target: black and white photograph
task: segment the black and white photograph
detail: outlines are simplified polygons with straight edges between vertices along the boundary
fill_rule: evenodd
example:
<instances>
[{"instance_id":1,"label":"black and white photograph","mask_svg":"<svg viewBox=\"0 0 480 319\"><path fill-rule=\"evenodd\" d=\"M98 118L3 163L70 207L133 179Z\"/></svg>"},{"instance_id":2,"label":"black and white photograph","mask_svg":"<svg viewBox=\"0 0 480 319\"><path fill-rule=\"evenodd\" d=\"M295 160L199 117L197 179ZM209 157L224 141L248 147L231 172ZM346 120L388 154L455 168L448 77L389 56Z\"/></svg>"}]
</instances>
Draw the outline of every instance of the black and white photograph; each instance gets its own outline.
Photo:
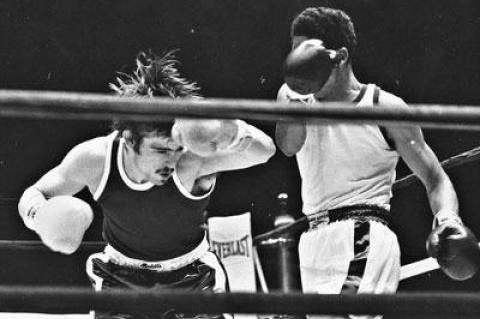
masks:
<instances>
[{"instance_id":1,"label":"black and white photograph","mask_svg":"<svg viewBox=\"0 0 480 319\"><path fill-rule=\"evenodd\" d=\"M0 0L0 261L0 319L327 319L480 318L480 2L473 0L71 0Z\"/></svg>"}]
</instances>

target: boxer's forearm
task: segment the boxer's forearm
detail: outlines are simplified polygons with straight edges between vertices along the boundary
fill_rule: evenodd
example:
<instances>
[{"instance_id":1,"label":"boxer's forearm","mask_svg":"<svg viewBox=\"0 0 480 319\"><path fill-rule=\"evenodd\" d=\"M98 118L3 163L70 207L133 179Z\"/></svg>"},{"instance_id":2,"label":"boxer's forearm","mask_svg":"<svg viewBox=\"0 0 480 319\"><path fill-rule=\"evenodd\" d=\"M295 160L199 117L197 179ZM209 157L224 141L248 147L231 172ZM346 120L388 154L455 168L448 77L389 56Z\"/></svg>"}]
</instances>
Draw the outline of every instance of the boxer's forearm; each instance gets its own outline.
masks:
<instances>
[{"instance_id":1,"label":"boxer's forearm","mask_svg":"<svg viewBox=\"0 0 480 319\"><path fill-rule=\"evenodd\" d=\"M440 168L438 168L438 172L434 173L439 177L434 178L435 182L430 183L430 185L426 186L427 190L427 194L430 204L432 211L436 218L440 218L445 215L445 216L450 215L454 218L458 215L458 199L454 187L446 173Z\"/></svg>"},{"instance_id":2,"label":"boxer's forearm","mask_svg":"<svg viewBox=\"0 0 480 319\"><path fill-rule=\"evenodd\" d=\"M172 138L177 142L185 147L193 153L205 157L214 156L221 153L233 153L242 152L248 149L252 149L251 145L257 145L256 149L261 153L270 153L275 150L272 140L265 133L241 120L177 120L172 130Z\"/></svg>"}]
</instances>

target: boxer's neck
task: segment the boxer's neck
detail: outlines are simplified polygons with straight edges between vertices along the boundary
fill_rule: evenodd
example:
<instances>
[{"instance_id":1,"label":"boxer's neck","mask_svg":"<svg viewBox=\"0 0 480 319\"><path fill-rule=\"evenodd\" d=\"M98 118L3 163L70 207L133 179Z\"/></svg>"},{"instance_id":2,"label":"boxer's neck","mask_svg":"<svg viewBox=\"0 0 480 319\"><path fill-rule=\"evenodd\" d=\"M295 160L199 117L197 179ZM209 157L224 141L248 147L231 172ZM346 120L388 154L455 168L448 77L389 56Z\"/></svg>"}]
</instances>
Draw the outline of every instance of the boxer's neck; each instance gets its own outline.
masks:
<instances>
[{"instance_id":1,"label":"boxer's neck","mask_svg":"<svg viewBox=\"0 0 480 319\"><path fill-rule=\"evenodd\" d=\"M123 161L123 167L126 174L128 178L132 181L136 183L142 183L147 182L147 178L145 174L142 173L139 169L136 164L135 151L127 146L126 145L123 149L122 155Z\"/></svg>"},{"instance_id":2,"label":"boxer's neck","mask_svg":"<svg viewBox=\"0 0 480 319\"><path fill-rule=\"evenodd\" d=\"M323 90L315 94L315 98L322 101L339 101L352 102L358 95L361 89L362 85L355 76L350 65L347 66L347 67L335 70L333 75L331 87L327 88L326 92L322 92Z\"/></svg>"}]
</instances>

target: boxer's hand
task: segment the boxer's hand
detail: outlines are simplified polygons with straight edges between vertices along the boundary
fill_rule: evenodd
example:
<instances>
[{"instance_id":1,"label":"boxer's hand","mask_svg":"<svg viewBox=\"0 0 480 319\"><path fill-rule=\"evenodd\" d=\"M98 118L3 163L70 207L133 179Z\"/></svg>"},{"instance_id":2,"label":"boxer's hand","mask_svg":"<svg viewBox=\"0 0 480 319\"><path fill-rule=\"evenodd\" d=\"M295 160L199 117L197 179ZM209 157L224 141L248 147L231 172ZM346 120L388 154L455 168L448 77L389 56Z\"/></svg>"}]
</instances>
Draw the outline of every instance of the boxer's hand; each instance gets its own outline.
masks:
<instances>
[{"instance_id":1,"label":"boxer's hand","mask_svg":"<svg viewBox=\"0 0 480 319\"><path fill-rule=\"evenodd\" d=\"M77 250L81 243L84 234L90 225L93 219L93 212L90 206L85 202L77 198L70 196L58 196L50 199L38 209L34 221L34 229L37 233L44 244L52 250L66 254L70 254Z\"/></svg>"},{"instance_id":2,"label":"boxer's hand","mask_svg":"<svg viewBox=\"0 0 480 319\"><path fill-rule=\"evenodd\" d=\"M231 120L185 120L176 120L174 125L172 128L172 139L179 144L183 146L188 150L195 154L203 157L207 157L212 155L219 151L224 151L232 144L238 132L238 126L235 121Z\"/></svg>"},{"instance_id":3,"label":"boxer's hand","mask_svg":"<svg viewBox=\"0 0 480 319\"><path fill-rule=\"evenodd\" d=\"M473 233L464 225L455 221L446 221L433 229L427 240L427 252L431 257L436 258L443 271L451 278L457 280L465 280L473 276L480 266L480 251L477 240Z\"/></svg>"}]
</instances>

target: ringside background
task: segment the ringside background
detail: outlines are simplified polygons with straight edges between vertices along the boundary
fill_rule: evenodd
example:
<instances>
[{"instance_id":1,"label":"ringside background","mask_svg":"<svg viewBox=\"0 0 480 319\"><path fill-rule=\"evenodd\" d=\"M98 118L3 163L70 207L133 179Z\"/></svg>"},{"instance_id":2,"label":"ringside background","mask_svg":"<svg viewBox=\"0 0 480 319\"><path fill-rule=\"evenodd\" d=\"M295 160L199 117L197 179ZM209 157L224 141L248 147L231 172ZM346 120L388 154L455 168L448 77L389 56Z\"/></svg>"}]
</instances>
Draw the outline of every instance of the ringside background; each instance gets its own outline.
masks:
<instances>
[{"instance_id":1,"label":"ringside background","mask_svg":"<svg viewBox=\"0 0 480 319\"><path fill-rule=\"evenodd\" d=\"M425 103L478 105L480 88L480 3L475 0L423 0L366 0L358 1L196 0L157 1L153 0L120 1L70 0L2 0L0 4L0 89L53 90L106 93L117 72L130 72L134 67L134 58L139 51L151 49L159 53L176 48L184 77L197 81L205 97L250 98L274 99L282 80L282 62L289 49L289 25L294 15L306 7L329 4L347 11L353 17L360 43L354 59L354 69L361 81L372 82L412 103ZM16 202L22 190L59 162L73 144L109 131L109 122L54 121L0 118L0 240L37 240L36 236L24 228L16 212ZM209 208L211 216L252 212L253 235L272 229L277 208L276 195L281 192L289 193L289 212L300 218L299 178L295 160L277 153L268 164L241 171L225 173L220 177ZM97 247L85 246L72 256L62 256L36 246L2 246L0 241L0 257L4 262L0 270L0 284L89 285L83 270L84 259ZM401 243L403 264L426 258L424 244L431 226L431 217L423 188L417 183L395 192L392 209L394 225ZM448 171L459 194L462 218L480 236L480 163L476 161ZM425 130L426 139L441 160L480 145L480 132ZM439 270L429 274L402 282L400 290L480 290L480 277L461 283L449 280ZM85 240L101 240L101 214L97 214L96 221L86 236ZM265 251L263 259L267 273L275 271L275 256ZM274 124L253 122L273 137ZM402 163L398 170L399 177L408 174L408 170ZM90 200L84 192L78 196Z\"/></svg>"}]
</instances>

